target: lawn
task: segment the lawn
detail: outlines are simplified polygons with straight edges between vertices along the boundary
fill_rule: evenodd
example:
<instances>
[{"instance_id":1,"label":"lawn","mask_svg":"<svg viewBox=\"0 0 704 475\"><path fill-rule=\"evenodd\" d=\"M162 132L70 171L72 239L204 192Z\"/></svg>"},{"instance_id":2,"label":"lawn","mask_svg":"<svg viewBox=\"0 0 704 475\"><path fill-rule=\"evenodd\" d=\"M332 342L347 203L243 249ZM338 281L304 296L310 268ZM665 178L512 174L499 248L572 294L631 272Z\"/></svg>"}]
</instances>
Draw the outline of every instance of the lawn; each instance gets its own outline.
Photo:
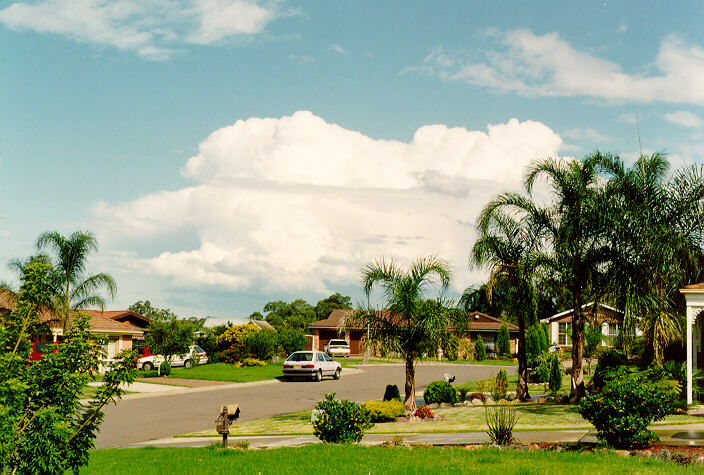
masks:
<instances>
[{"instance_id":1,"label":"lawn","mask_svg":"<svg viewBox=\"0 0 704 475\"><path fill-rule=\"evenodd\" d=\"M399 422L377 423L368 433L386 434L405 433L480 432L488 430L485 420L485 408L481 406L463 407L442 407L434 410L434 414L446 417L445 421L410 423ZM593 429L593 426L578 414L576 405L562 404L533 404L514 405L519 418L515 431L534 430L554 430ZM258 420L236 423L232 429L233 436L276 435L295 435L312 434L311 411L296 412ZM653 425L694 423L702 421L700 417L684 415L672 415ZM182 435L185 437L200 436L219 436L214 430L209 429Z\"/></svg>"},{"instance_id":2,"label":"lawn","mask_svg":"<svg viewBox=\"0 0 704 475\"><path fill-rule=\"evenodd\" d=\"M530 452L487 449L469 451L458 448L440 448L368 447L353 445L335 445L322 444L293 448L283 448L267 450L224 450L213 447L201 448L158 448L97 450L91 453L89 465L80 472L84 474L145 473L153 474L196 473L306 474L311 473L329 474L394 473L480 473L484 474L533 473L607 474L616 473L691 473L691 469L654 459L637 457L623 457L610 453L553 452L549 451Z\"/></svg>"},{"instance_id":3,"label":"lawn","mask_svg":"<svg viewBox=\"0 0 704 475\"><path fill-rule=\"evenodd\" d=\"M283 376L282 364L270 364L265 366L255 367L244 367L238 368L226 363L212 363L193 367L189 369L181 367L174 368L170 377L176 378L193 379L234 382L247 382L269 380Z\"/></svg>"}]
</instances>

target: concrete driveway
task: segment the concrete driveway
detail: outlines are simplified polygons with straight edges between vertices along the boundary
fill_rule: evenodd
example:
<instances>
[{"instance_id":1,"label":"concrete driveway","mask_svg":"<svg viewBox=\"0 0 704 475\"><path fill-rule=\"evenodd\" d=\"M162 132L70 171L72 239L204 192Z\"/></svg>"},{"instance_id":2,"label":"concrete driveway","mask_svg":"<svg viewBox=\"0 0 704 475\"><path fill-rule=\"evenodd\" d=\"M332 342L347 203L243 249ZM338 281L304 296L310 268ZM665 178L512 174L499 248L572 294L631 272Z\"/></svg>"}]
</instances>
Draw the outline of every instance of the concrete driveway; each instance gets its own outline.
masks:
<instances>
[{"instance_id":1,"label":"concrete driveway","mask_svg":"<svg viewBox=\"0 0 704 475\"><path fill-rule=\"evenodd\" d=\"M190 389L176 389L171 392L127 395L118 404L105 408L105 418L96 441L96 448L120 447L188 432L213 428L220 405L238 403L241 409L241 421L253 420L281 414L312 409L317 401L321 400L324 394L335 392L338 398L359 401L381 399L387 384L397 384L402 393L405 379L404 365L364 365L357 371L344 370L340 380L325 379L318 383L306 381L284 382L277 380L253 383L245 383ZM431 382L442 379L445 372L456 376L457 382L494 377L501 367L491 366L422 363L416 367L416 389L421 390ZM509 374L516 373L516 367L507 367Z\"/></svg>"}]
</instances>

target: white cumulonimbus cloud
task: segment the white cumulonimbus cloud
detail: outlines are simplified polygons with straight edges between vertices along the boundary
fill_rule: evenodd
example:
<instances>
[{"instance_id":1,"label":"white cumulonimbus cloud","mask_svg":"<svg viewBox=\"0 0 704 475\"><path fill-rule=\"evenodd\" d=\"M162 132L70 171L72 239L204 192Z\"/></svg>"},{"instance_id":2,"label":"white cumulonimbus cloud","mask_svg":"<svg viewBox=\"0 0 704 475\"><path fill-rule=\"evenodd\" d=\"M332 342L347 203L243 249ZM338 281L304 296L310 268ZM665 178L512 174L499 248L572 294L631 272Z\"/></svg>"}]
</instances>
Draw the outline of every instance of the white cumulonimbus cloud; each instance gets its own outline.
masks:
<instances>
[{"instance_id":1,"label":"white cumulonimbus cloud","mask_svg":"<svg viewBox=\"0 0 704 475\"><path fill-rule=\"evenodd\" d=\"M507 123L488 126L487 131L473 131L433 124L419 128L410 142L373 139L361 133L329 123L304 110L283 118L251 118L217 130L199 145L199 153L189 159L180 172L195 183L181 190L156 192L130 202L114 204L100 203L94 208L96 227L108 236L118 235L128 240L159 243L164 237L185 234L197 236L198 245L141 256L138 263L152 273L169 277L182 286L215 286L232 290L306 291L324 294L339 285L357 284L362 265L383 255L405 261L432 253L448 259L456 270L455 284L459 289L469 283L468 255L474 236L474 221L479 211L496 193L519 186L527 165L536 158L557 155L563 140L543 123L511 119Z\"/></svg>"},{"instance_id":2,"label":"white cumulonimbus cloud","mask_svg":"<svg viewBox=\"0 0 704 475\"><path fill-rule=\"evenodd\" d=\"M620 65L574 47L556 33L537 35L526 28L507 32L492 31L490 36L498 41L496 49L487 51L484 58L480 59L461 51L437 50L428 55L420 66L408 68L403 72L420 71L448 80L461 81L503 93L514 93L526 96L577 96L598 98L613 102L624 102L647 103L656 102L704 104L704 49L697 45L688 45L675 35L664 36L653 65L643 65L650 73L626 73Z\"/></svg>"},{"instance_id":3,"label":"white cumulonimbus cloud","mask_svg":"<svg viewBox=\"0 0 704 475\"><path fill-rule=\"evenodd\" d=\"M181 44L210 44L235 36L248 36L263 32L268 24L282 14L277 1L243 0L41 0L37 1L15 2L0 10L0 23L13 30L31 30L64 36L80 42L108 45L121 50L132 51L148 59L167 59Z\"/></svg>"}]
</instances>

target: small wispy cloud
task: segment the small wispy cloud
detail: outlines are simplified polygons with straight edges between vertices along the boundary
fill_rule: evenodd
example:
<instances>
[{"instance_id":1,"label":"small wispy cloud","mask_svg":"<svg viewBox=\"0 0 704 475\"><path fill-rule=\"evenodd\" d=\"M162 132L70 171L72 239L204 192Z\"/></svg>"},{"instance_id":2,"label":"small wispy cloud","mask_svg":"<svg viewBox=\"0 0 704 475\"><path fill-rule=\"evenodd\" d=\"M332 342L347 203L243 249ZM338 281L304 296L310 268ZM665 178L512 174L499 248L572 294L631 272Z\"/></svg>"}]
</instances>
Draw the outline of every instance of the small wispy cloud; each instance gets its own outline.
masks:
<instances>
[{"instance_id":1,"label":"small wispy cloud","mask_svg":"<svg viewBox=\"0 0 704 475\"><path fill-rule=\"evenodd\" d=\"M526 28L507 32L492 30L484 33L487 39L497 43L496 49L487 49L481 58L476 57L477 52L435 50L425 57L421 64L404 69L401 73L418 72L432 75L445 80L464 82L500 93L513 93L528 97L562 96L594 98L612 103L648 103L655 102L704 104L704 50L700 45L687 45L676 35L668 35L663 38L653 64L630 73L624 71L619 64L574 47L557 33L537 35ZM653 72L648 74L640 73L641 69Z\"/></svg>"},{"instance_id":2,"label":"small wispy cloud","mask_svg":"<svg viewBox=\"0 0 704 475\"><path fill-rule=\"evenodd\" d=\"M303 65L307 64L311 64L315 62L315 58L305 55L289 55L288 58L289 60L297 63Z\"/></svg>"},{"instance_id":3,"label":"small wispy cloud","mask_svg":"<svg viewBox=\"0 0 704 475\"><path fill-rule=\"evenodd\" d=\"M13 3L0 11L0 24L12 30L26 30L63 36L78 42L106 45L125 51L132 51L147 59L156 60L168 59L180 47L186 44L208 45L220 42L232 37L246 37L262 33L270 23L280 16L292 14L281 9L279 1L239 0L41 0Z\"/></svg>"},{"instance_id":4,"label":"small wispy cloud","mask_svg":"<svg viewBox=\"0 0 704 475\"><path fill-rule=\"evenodd\" d=\"M688 111L680 110L672 113L668 113L664 115L664 119L669 122L685 127L692 128L700 128L704 126L704 120L700 116Z\"/></svg>"},{"instance_id":5,"label":"small wispy cloud","mask_svg":"<svg viewBox=\"0 0 704 475\"><path fill-rule=\"evenodd\" d=\"M572 139L577 140L599 142L608 142L613 140L613 138L602 134L595 129L591 128L575 128L561 133L561 136Z\"/></svg>"},{"instance_id":6,"label":"small wispy cloud","mask_svg":"<svg viewBox=\"0 0 704 475\"><path fill-rule=\"evenodd\" d=\"M332 50L340 54L344 54L346 52L344 48L341 45L337 44L332 44L330 48Z\"/></svg>"}]
</instances>

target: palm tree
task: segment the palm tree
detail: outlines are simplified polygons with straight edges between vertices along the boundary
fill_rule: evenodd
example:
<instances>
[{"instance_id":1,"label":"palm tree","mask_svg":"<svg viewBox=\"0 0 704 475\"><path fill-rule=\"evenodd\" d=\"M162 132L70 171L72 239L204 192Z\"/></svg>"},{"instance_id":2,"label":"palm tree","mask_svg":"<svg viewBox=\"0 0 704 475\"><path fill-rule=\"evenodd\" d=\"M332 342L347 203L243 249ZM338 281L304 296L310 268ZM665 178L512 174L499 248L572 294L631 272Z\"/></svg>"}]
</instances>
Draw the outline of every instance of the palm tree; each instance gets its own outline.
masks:
<instances>
[{"instance_id":1,"label":"palm tree","mask_svg":"<svg viewBox=\"0 0 704 475\"><path fill-rule=\"evenodd\" d=\"M398 353L405 359L405 408L410 411L415 410L415 359L426 353L435 352L446 334L454 326L459 329L463 326L458 312L449 311L446 303L440 297L436 300L427 300L425 294L426 288L438 281L443 292L448 288L452 275L449 265L446 261L432 256L416 259L408 269L403 269L393 260L381 259L367 265L362 270L362 283L365 294L369 297L375 285L379 284L383 290L384 311L357 311L344 322L346 327L364 326L369 328L370 341L380 344L389 351Z\"/></svg>"},{"instance_id":2,"label":"palm tree","mask_svg":"<svg viewBox=\"0 0 704 475\"><path fill-rule=\"evenodd\" d=\"M610 297L624 309L625 333L631 335L636 325L640 326L651 358L662 365L665 347L683 334L677 304L681 298L677 289L692 282L701 280L704 266L704 206L704 178L702 168L693 166L669 174L670 164L664 154L655 153L649 156L642 155L630 168L626 168L619 156L600 155L597 162L609 180L606 190L611 197L609 239L614 250L610 267Z\"/></svg>"},{"instance_id":3,"label":"palm tree","mask_svg":"<svg viewBox=\"0 0 704 475\"><path fill-rule=\"evenodd\" d=\"M526 326L536 322L536 294L535 290L536 256L540 249L540 242L537 228L531 224L529 219L518 221L503 212L503 208L495 205L511 198L507 196L499 196L497 200L488 204L480 215L478 221L479 237L472 249L472 260L475 265L487 265L490 269L490 275L486 288L487 298L491 301L492 293L495 286L501 286L505 304L509 313L516 317L519 326L518 349L518 377L517 398L522 401L529 400L526 346Z\"/></svg>"},{"instance_id":4,"label":"palm tree","mask_svg":"<svg viewBox=\"0 0 704 475\"><path fill-rule=\"evenodd\" d=\"M73 312L92 306L104 307L105 301L97 292L104 287L113 299L117 288L115 282L109 274L103 273L85 276L85 267L88 255L92 252L97 252L98 248L97 240L93 232L77 231L66 237L57 232L46 232L41 234L37 240L36 246L40 251L47 249L53 251L52 263L58 276L58 285L54 307L55 311L61 320L65 330L70 326L70 317Z\"/></svg>"}]
</instances>

